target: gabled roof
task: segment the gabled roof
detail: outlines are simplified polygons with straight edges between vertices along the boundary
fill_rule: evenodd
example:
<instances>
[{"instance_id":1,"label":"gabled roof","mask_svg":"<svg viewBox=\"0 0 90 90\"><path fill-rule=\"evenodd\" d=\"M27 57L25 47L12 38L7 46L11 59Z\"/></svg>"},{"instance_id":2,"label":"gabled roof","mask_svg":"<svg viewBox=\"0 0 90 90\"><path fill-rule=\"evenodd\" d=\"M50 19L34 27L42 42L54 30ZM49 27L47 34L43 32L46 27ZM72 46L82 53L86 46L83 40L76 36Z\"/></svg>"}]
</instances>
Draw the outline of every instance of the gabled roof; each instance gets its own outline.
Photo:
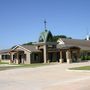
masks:
<instances>
[{"instance_id":1,"label":"gabled roof","mask_svg":"<svg viewBox=\"0 0 90 90\"><path fill-rule=\"evenodd\" d=\"M12 51L19 47L23 49L24 50L28 51L29 52L40 52L40 50L36 49L36 46L34 45L18 45L14 47L13 46Z\"/></svg>"},{"instance_id":2,"label":"gabled roof","mask_svg":"<svg viewBox=\"0 0 90 90\"><path fill-rule=\"evenodd\" d=\"M76 45L81 46L89 46L90 48L90 41L88 40L76 39L69 39L61 38L63 42L67 45L71 45L69 44L74 45L75 45L78 46Z\"/></svg>"},{"instance_id":3,"label":"gabled roof","mask_svg":"<svg viewBox=\"0 0 90 90\"><path fill-rule=\"evenodd\" d=\"M40 50L36 49L36 46L34 45L19 45L15 46L13 49L12 47L12 51L19 47L29 52L40 52Z\"/></svg>"},{"instance_id":4,"label":"gabled roof","mask_svg":"<svg viewBox=\"0 0 90 90\"><path fill-rule=\"evenodd\" d=\"M45 42L52 41L52 37L53 37L51 32L47 30L46 30L42 32L41 33L39 38L39 42Z\"/></svg>"},{"instance_id":5,"label":"gabled roof","mask_svg":"<svg viewBox=\"0 0 90 90\"><path fill-rule=\"evenodd\" d=\"M37 49L35 45L20 45L23 47L28 50L32 52L41 52L41 51Z\"/></svg>"},{"instance_id":6,"label":"gabled roof","mask_svg":"<svg viewBox=\"0 0 90 90\"><path fill-rule=\"evenodd\" d=\"M3 54L8 53L12 50L10 49L3 49L5 50L0 50L0 54Z\"/></svg>"},{"instance_id":7,"label":"gabled roof","mask_svg":"<svg viewBox=\"0 0 90 90\"><path fill-rule=\"evenodd\" d=\"M64 44L60 46L61 45L58 45L58 49L60 47L62 47L65 46L63 47L68 46L75 46L79 47L83 50L90 50L90 41L89 40L85 40L75 39L69 39L61 38L61 39L64 43Z\"/></svg>"},{"instance_id":8,"label":"gabled roof","mask_svg":"<svg viewBox=\"0 0 90 90\"><path fill-rule=\"evenodd\" d=\"M15 46L10 49L0 50L0 54L4 54L8 53L12 51L17 51L16 48L20 47L20 48L29 52L42 52L40 50L36 49L36 46L34 45L17 45Z\"/></svg>"}]
</instances>

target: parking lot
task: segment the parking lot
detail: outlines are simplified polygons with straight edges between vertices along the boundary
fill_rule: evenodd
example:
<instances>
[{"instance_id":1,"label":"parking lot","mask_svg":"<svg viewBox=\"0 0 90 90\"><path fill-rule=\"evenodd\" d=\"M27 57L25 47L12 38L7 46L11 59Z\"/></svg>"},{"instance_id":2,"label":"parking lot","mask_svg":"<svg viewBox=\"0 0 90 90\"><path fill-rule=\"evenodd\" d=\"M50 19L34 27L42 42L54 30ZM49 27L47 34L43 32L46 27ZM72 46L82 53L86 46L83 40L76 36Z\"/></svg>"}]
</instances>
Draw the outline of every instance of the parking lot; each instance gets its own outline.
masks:
<instances>
[{"instance_id":1,"label":"parking lot","mask_svg":"<svg viewBox=\"0 0 90 90\"><path fill-rule=\"evenodd\" d=\"M53 65L43 66L44 67L30 68L26 68L14 69L10 70L0 71L0 90L67 90L65 89L74 90L90 90L90 72L82 71L68 71L68 68L82 66L90 65L90 62L82 62L84 63L80 63L66 64L67 63L61 64L57 63Z\"/></svg>"}]
</instances>

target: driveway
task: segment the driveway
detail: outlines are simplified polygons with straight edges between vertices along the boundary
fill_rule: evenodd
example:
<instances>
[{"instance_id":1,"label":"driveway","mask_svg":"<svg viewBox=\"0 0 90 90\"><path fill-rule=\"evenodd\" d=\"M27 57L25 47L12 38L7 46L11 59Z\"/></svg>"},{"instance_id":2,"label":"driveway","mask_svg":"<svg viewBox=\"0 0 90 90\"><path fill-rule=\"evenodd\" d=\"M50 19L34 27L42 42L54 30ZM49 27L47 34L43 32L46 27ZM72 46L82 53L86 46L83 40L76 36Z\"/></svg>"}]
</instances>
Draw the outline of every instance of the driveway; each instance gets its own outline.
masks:
<instances>
[{"instance_id":1,"label":"driveway","mask_svg":"<svg viewBox=\"0 0 90 90\"><path fill-rule=\"evenodd\" d=\"M65 89L72 90L90 90L90 72L80 72L72 71L68 71L67 68L81 66L86 65L84 66L89 65L90 65L90 62L85 62L83 63L66 64L59 64L57 63L53 65L46 66L35 68L27 68L15 69L3 71L0 71L0 90L67 90Z\"/></svg>"}]
</instances>

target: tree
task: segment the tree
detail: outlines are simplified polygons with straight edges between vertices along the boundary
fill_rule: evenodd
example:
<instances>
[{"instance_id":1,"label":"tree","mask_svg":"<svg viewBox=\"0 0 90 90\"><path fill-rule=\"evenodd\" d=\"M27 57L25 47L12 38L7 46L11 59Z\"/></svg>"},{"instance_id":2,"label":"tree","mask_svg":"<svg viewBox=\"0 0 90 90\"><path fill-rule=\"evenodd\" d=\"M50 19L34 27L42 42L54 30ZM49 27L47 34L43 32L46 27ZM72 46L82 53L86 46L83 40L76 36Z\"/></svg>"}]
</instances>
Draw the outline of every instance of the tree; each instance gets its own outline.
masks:
<instances>
[{"instance_id":1,"label":"tree","mask_svg":"<svg viewBox=\"0 0 90 90\"><path fill-rule=\"evenodd\" d=\"M56 41L60 38L62 38L73 39L70 37L68 37L64 35L56 35L54 36L53 37L53 41L57 42Z\"/></svg>"},{"instance_id":2,"label":"tree","mask_svg":"<svg viewBox=\"0 0 90 90\"><path fill-rule=\"evenodd\" d=\"M33 42L29 42L24 44L22 45L33 45Z\"/></svg>"}]
</instances>

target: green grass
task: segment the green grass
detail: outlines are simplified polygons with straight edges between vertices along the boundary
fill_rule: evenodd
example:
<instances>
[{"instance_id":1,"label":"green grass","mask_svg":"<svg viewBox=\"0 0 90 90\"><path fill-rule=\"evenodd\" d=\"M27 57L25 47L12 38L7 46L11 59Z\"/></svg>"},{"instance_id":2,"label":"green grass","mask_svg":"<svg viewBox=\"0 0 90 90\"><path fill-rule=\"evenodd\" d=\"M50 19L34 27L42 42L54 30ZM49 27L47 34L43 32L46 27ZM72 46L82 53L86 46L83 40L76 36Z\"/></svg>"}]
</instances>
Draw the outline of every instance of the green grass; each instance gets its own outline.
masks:
<instances>
[{"instance_id":1,"label":"green grass","mask_svg":"<svg viewBox=\"0 0 90 90\"><path fill-rule=\"evenodd\" d=\"M10 64L7 62L0 62L0 64Z\"/></svg>"},{"instance_id":2,"label":"green grass","mask_svg":"<svg viewBox=\"0 0 90 90\"><path fill-rule=\"evenodd\" d=\"M4 66L6 67L2 66L4 67L0 67L0 71L12 69L16 68L18 67L10 66Z\"/></svg>"},{"instance_id":3,"label":"green grass","mask_svg":"<svg viewBox=\"0 0 90 90\"><path fill-rule=\"evenodd\" d=\"M70 70L90 70L90 66L84 66L80 67L70 68Z\"/></svg>"},{"instance_id":4,"label":"green grass","mask_svg":"<svg viewBox=\"0 0 90 90\"><path fill-rule=\"evenodd\" d=\"M11 67L8 63L9 66L0 66L0 71L5 70L15 69L22 68L34 68L44 66L48 65L50 64L45 64L39 63L41 64L18 64L20 65L15 64L11 64ZM12 65L13 65L13 66L12 67Z\"/></svg>"}]
</instances>

